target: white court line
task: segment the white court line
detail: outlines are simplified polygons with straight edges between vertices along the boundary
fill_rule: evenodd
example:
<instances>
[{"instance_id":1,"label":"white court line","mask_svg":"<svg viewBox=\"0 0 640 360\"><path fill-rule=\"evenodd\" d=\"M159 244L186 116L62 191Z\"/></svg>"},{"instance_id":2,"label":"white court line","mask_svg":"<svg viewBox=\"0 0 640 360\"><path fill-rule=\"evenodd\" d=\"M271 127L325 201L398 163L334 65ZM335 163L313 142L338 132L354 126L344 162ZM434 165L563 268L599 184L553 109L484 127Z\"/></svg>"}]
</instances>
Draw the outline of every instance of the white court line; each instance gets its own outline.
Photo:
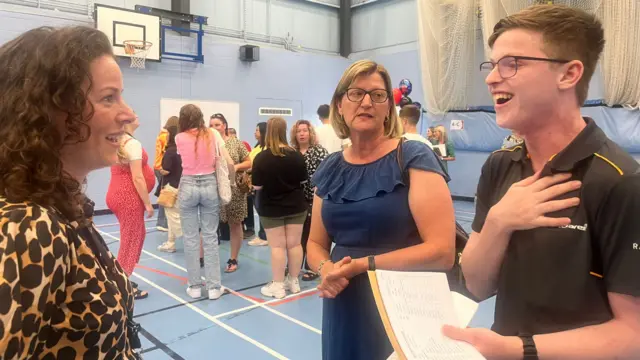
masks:
<instances>
[{"instance_id":1,"label":"white court line","mask_svg":"<svg viewBox=\"0 0 640 360\"><path fill-rule=\"evenodd\" d=\"M187 272L185 268L178 265L161 257L147 251L143 249L142 252L156 259L164 262L176 268L185 272ZM113 236L113 235L98 229L98 231L102 234L115 240L119 241L121 240L117 237Z\"/></svg>"},{"instance_id":2,"label":"white court line","mask_svg":"<svg viewBox=\"0 0 640 360\"><path fill-rule=\"evenodd\" d=\"M272 313L292 322L305 328L318 334L322 334L320 330L305 323L280 312L264 305L270 302L260 303L240 295L241 299L242 298L252 303L256 307L261 307L266 310L272 312ZM187 272L186 268L185 268L170 261L154 254L143 249L142 252L156 259L164 262L184 272ZM98 229L99 232L106 236L119 241L120 239L110 234L105 232ZM277 301L281 301L284 299L280 299ZM315 288L311 290L316 290Z\"/></svg>"},{"instance_id":3,"label":"white court line","mask_svg":"<svg viewBox=\"0 0 640 360\"><path fill-rule=\"evenodd\" d=\"M280 312L266 305L268 303L261 303L249 298L244 299L254 304L253 306L262 308L296 324L318 334L323 334L320 330L305 323ZM233 293L238 295L244 298L242 295L230 289L229 290ZM318 290L315 288L304 291L306 292ZM288 296L290 297L297 296L301 293ZM281 301L286 299L287 297L283 299L277 299L277 301ZM274 300L270 302L275 302Z\"/></svg>"},{"instance_id":4,"label":"white court line","mask_svg":"<svg viewBox=\"0 0 640 360\"><path fill-rule=\"evenodd\" d=\"M261 303L256 302L252 305L247 306L243 308L240 308L223 313L213 316L218 319L231 315L238 313L244 312L256 308L280 302L289 298L299 296L307 293L317 291L316 287L311 289L308 289L300 292L300 293L290 295L282 299L276 299ZM312 328L314 332L320 331L319 330ZM228 287L227 290L231 290ZM317 333L321 334L320 332Z\"/></svg>"},{"instance_id":5,"label":"white court line","mask_svg":"<svg viewBox=\"0 0 640 360\"><path fill-rule=\"evenodd\" d=\"M277 359L288 360L286 357L272 349L233 328L190 303L169 291L138 274L134 272L132 275L136 277L184 305L219 326L255 346L268 353Z\"/></svg>"}]
</instances>

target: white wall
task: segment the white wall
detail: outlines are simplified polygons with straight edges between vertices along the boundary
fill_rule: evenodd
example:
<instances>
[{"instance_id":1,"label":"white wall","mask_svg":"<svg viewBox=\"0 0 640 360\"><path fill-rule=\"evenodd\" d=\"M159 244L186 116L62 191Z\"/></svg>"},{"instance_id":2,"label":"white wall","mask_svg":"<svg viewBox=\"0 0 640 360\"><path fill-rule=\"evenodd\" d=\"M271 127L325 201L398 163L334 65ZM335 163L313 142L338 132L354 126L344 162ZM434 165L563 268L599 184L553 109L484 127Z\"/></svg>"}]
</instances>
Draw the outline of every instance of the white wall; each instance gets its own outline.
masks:
<instances>
[{"instance_id":1,"label":"white wall","mask_svg":"<svg viewBox=\"0 0 640 360\"><path fill-rule=\"evenodd\" d=\"M141 125L135 134L152 159L155 151L155 140L159 130L159 124L165 120L160 108L161 98L191 99L205 101L234 102L240 104L240 114L238 130L242 139L254 144L253 133L257 122L266 121L268 117L258 115L258 107L291 108L294 115L286 118L290 127L298 119L317 120L316 110L319 105L329 102L334 89L349 61L339 56L297 52L266 46L261 49L261 60L253 63L244 63L238 59L238 41L205 34L203 49L206 63L198 64L167 60L160 63L147 63L147 69L138 71L129 68L129 61L123 59L119 61L123 72L126 102L135 109L141 120ZM0 46L27 30L40 26L94 25L89 16L46 10L40 10L23 6L12 6L0 3ZM96 203L96 209L106 209L105 196L110 179L109 169L103 169L90 174L87 193ZM184 51L192 45L188 40L170 32L167 37L168 47L176 46Z\"/></svg>"},{"instance_id":2,"label":"white wall","mask_svg":"<svg viewBox=\"0 0 640 360\"><path fill-rule=\"evenodd\" d=\"M97 1L92 1L92 3L98 3L106 5L114 6L133 9L136 4L166 9L171 9L171 0L99 0ZM65 2L79 5L83 6L87 6L90 2L87 0L65 0Z\"/></svg>"},{"instance_id":3,"label":"white wall","mask_svg":"<svg viewBox=\"0 0 640 360\"><path fill-rule=\"evenodd\" d=\"M288 35L292 36L294 45L310 50L335 53L339 52L339 23L338 10L327 6L299 0L191 0L190 7L190 13L209 17L208 25L228 29L284 38ZM132 2L138 0L118 0ZM159 1L168 1L170 6L170 0L155 0Z\"/></svg>"},{"instance_id":4,"label":"white wall","mask_svg":"<svg viewBox=\"0 0 640 360\"><path fill-rule=\"evenodd\" d=\"M373 50L381 50L405 44L414 44L417 40L417 18L416 13L417 7L416 0L381 0L381 1L357 7L352 9L352 51L355 53Z\"/></svg>"},{"instance_id":5,"label":"white wall","mask_svg":"<svg viewBox=\"0 0 640 360\"><path fill-rule=\"evenodd\" d=\"M191 0L189 13L197 15L207 16L209 25L223 30L246 31L255 34L285 38L288 34L292 37L295 48L325 53L337 54L339 50L339 22L338 9L328 6L301 0ZM134 9L136 5L141 5L170 10L172 0L52 0L53 7L57 7L61 16L69 12L86 15L93 11L93 4L97 3L130 9ZM23 0L8 0L15 4L25 4L24 9L36 11L33 7L35 2ZM11 5L3 4L4 0L0 0L0 9Z\"/></svg>"},{"instance_id":6,"label":"white wall","mask_svg":"<svg viewBox=\"0 0 640 360\"><path fill-rule=\"evenodd\" d=\"M419 65L417 0L381 0L367 5L360 6L353 9L352 47L353 51L350 58L355 60L368 58L379 61L391 71L392 77L410 77L414 86L414 94L419 87L419 95L422 95L421 82L421 70ZM478 71L475 75L469 101L469 106L484 106L491 105L492 101L485 84L483 75ZM603 99L604 93L602 74L599 67L594 74L590 86L588 99ZM477 36L476 50L473 61L478 65L486 59L481 30L479 30ZM424 99L417 98L415 94L411 96L414 101L418 101L424 104ZM394 74L394 68L398 72Z\"/></svg>"},{"instance_id":7,"label":"white wall","mask_svg":"<svg viewBox=\"0 0 640 360\"><path fill-rule=\"evenodd\" d=\"M98 3L118 7L134 9L136 5L140 5L169 10L171 9L171 0L99 0L97 1L92 1L92 3ZM73 2L85 4L89 2L88 0L72 0Z\"/></svg>"}]
</instances>

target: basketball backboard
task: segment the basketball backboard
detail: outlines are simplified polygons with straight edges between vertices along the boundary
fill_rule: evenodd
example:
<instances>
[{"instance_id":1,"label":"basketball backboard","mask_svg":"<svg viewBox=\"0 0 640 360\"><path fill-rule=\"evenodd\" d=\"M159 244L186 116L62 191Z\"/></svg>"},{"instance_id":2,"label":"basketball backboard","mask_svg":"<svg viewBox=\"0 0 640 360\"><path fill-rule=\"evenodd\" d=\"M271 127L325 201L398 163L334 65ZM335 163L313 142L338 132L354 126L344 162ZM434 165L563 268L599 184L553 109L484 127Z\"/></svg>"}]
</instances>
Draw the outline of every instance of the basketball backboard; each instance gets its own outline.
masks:
<instances>
[{"instance_id":1,"label":"basketball backboard","mask_svg":"<svg viewBox=\"0 0 640 360\"><path fill-rule=\"evenodd\" d=\"M162 46L160 37L161 31L161 18L156 15L142 13L132 10L100 4L95 4L95 11L94 16L96 28L106 34L112 42L113 49L116 56L128 58L132 56L125 52L124 41L130 40L147 41L153 43L146 56L146 61L161 61L162 52L161 51Z\"/></svg>"},{"instance_id":2,"label":"basketball backboard","mask_svg":"<svg viewBox=\"0 0 640 360\"><path fill-rule=\"evenodd\" d=\"M140 5L136 5L135 8L137 12L159 16L162 20L160 36L163 41L161 48L161 55L163 60L174 60L204 63L203 44L204 29L203 26L207 24L208 18L204 16L177 12L168 10ZM177 38L170 36L174 33L180 34L182 38ZM192 29L190 24L197 24L198 29ZM177 49L173 45L179 45Z\"/></svg>"}]
</instances>

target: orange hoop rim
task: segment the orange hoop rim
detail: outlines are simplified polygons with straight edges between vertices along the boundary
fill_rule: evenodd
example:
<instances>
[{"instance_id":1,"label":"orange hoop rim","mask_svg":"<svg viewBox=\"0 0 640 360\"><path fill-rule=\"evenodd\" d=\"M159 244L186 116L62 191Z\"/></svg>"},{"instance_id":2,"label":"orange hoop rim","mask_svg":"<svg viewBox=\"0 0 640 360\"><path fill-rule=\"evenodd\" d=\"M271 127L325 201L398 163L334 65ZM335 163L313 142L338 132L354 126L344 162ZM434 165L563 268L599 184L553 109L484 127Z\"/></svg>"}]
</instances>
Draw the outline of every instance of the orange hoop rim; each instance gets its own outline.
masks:
<instances>
[{"instance_id":1,"label":"orange hoop rim","mask_svg":"<svg viewBox=\"0 0 640 360\"><path fill-rule=\"evenodd\" d=\"M132 54L142 51L148 50L149 48L153 46L153 43L149 41L137 40L124 40L123 43L125 50L126 53L131 55Z\"/></svg>"}]
</instances>

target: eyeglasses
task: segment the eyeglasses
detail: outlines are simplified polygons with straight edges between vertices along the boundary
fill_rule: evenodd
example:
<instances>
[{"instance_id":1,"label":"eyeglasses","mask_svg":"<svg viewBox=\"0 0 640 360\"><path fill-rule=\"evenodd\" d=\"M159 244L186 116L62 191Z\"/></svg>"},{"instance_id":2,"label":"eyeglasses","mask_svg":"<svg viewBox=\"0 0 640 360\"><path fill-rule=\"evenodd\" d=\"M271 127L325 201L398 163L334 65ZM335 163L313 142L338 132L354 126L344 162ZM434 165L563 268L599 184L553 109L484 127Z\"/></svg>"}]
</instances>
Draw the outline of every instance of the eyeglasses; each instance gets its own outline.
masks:
<instances>
[{"instance_id":1,"label":"eyeglasses","mask_svg":"<svg viewBox=\"0 0 640 360\"><path fill-rule=\"evenodd\" d=\"M557 63L567 63L571 60L556 59L546 58L530 57L522 56L505 56L499 60L495 63L491 61L487 61L480 64L480 71L487 74L491 72L497 64L500 76L504 79L510 78L516 75L518 68L518 60L522 60L543 61Z\"/></svg>"},{"instance_id":2,"label":"eyeglasses","mask_svg":"<svg viewBox=\"0 0 640 360\"><path fill-rule=\"evenodd\" d=\"M375 103L383 103L387 101L389 97L388 91L381 89L376 89L369 91L357 88L349 88L346 93L348 99L353 102L359 102L364 99L365 95L369 94L371 101Z\"/></svg>"}]
</instances>

